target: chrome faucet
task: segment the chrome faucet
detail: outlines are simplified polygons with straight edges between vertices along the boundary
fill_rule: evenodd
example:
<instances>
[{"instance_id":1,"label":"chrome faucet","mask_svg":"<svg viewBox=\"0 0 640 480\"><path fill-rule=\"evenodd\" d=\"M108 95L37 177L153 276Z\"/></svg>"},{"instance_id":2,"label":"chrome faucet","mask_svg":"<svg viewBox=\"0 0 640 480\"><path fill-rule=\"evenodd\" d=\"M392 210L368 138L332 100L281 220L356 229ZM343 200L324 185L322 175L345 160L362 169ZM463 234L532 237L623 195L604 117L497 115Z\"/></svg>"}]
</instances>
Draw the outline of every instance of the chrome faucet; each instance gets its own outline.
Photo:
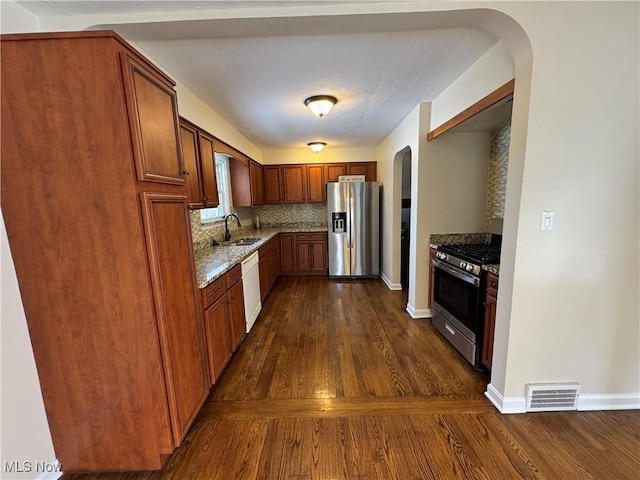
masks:
<instances>
[{"instance_id":1,"label":"chrome faucet","mask_svg":"<svg viewBox=\"0 0 640 480\"><path fill-rule=\"evenodd\" d=\"M239 227L241 227L241 224L236 214L232 213L230 214L229 214L224 217L225 223L225 234L224 239L225 241L229 241L231 239L231 235L228 226L228 221L229 217L234 217L236 220L238 228Z\"/></svg>"}]
</instances>

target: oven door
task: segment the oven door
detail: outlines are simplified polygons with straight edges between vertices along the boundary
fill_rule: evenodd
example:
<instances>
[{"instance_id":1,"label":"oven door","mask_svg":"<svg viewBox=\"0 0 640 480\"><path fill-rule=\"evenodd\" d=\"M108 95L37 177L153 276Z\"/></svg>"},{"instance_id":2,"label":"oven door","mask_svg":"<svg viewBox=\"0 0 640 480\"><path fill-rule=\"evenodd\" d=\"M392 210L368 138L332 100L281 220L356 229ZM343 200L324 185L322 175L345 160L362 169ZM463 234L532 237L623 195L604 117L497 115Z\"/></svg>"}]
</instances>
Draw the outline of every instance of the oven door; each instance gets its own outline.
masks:
<instances>
[{"instance_id":1,"label":"oven door","mask_svg":"<svg viewBox=\"0 0 640 480\"><path fill-rule=\"evenodd\" d=\"M434 303L443 308L466 328L469 332L463 332L474 344L480 339L482 324L482 311L480 278L474 276L434 259L435 272L434 293Z\"/></svg>"}]
</instances>

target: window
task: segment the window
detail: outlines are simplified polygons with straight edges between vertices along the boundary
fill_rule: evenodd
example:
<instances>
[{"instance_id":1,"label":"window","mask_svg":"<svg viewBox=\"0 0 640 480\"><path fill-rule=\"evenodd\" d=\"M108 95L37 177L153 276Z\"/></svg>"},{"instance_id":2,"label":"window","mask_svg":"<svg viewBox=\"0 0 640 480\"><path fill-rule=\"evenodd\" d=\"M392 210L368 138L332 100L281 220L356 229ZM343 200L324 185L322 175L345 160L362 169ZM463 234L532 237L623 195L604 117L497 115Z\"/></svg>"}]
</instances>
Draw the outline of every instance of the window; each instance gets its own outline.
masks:
<instances>
[{"instance_id":1,"label":"window","mask_svg":"<svg viewBox=\"0 0 640 480\"><path fill-rule=\"evenodd\" d=\"M201 224L210 223L221 220L229 213L231 204L230 198L228 158L224 155L216 153L215 155L216 169L216 175L218 194L219 203L218 207L204 209L200 210Z\"/></svg>"}]
</instances>

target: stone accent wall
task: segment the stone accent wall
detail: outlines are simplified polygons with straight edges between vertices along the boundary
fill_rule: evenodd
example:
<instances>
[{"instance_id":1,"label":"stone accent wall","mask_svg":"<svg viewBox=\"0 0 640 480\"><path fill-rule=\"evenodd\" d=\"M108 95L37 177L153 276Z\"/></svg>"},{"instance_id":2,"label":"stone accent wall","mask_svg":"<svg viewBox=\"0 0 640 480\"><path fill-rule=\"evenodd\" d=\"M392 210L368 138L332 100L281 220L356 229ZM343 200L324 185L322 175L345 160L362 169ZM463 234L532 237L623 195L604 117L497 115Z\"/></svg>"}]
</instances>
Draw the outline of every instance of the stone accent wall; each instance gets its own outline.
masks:
<instances>
[{"instance_id":1,"label":"stone accent wall","mask_svg":"<svg viewBox=\"0 0 640 480\"><path fill-rule=\"evenodd\" d=\"M509 152L511 124L509 119L497 128L497 130L491 133L490 157L488 164L487 210L485 228L488 229L490 220L495 217L504 218L504 213L508 164Z\"/></svg>"},{"instance_id":2,"label":"stone accent wall","mask_svg":"<svg viewBox=\"0 0 640 480\"><path fill-rule=\"evenodd\" d=\"M231 212L236 214L240 220L242 227L238 228L234 218L228 221L230 231L235 239L251 235L258 216L260 220L260 224L263 228L283 226L302 223L312 226L326 226L326 204L321 204L299 204L277 205L265 205L250 207L232 207ZM223 241L225 229L223 221L202 225L199 210L194 210L190 212L193 246L197 250L210 245L212 239Z\"/></svg>"}]
</instances>

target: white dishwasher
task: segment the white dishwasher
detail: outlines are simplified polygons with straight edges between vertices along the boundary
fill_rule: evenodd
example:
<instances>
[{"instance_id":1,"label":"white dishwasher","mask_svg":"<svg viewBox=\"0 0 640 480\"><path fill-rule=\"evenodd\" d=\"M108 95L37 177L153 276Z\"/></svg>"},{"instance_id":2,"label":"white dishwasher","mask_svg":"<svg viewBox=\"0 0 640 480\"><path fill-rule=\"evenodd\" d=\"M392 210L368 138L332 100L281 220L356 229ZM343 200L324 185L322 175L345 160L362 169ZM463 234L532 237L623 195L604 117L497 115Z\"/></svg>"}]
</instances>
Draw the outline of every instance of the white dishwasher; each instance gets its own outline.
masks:
<instances>
[{"instance_id":1,"label":"white dishwasher","mask_svg":"<svg viewBox=\"0 0 640 480\"><path fill-rule=\"evenodd\" d=\"M253 326L262 308L260 296L259 261L259 256L257 251L242 261L242 272L246 326L246 331L249 332Z\"/></svg>"}]
</instances>

